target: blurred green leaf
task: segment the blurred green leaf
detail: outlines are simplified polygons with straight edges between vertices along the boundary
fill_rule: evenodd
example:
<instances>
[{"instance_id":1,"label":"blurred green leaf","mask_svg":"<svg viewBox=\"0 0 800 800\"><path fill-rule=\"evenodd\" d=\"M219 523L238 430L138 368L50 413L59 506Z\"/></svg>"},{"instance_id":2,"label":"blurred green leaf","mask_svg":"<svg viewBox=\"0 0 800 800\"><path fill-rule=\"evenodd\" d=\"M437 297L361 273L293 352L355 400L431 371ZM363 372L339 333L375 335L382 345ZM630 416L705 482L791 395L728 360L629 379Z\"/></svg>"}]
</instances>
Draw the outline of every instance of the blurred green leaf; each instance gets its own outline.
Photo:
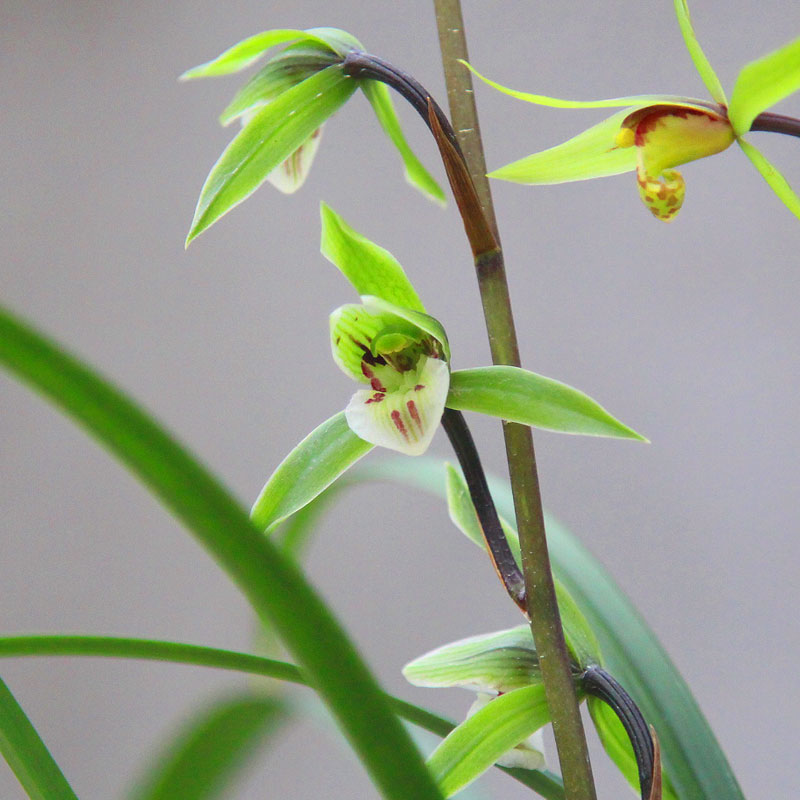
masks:
<instances>
[{"instance_id":1,"label":"blurred green leaf","mask_svg":"<svg viewBox=\"0 0 800 800\"><path fill-rule=\"evenodd\" d=\"M513 366L491 366L454 371L451 376L451 384L446 407L464 411L473 411L540 428L564 433L634 439L646 441L643 437L613 417L592 399L582 392L558 381Z\"/></svg>"},{"instance_id":2,"label":"blurred green leaf","mask_svg":"<svg viewBox=\"0 0 800 800\"><path fill-rule=\"evenodd\" d=\"M348 426L344 412L340 412L316 428L291 451L272 474L256 500L251 512L253 522L259 530L267 531L307 504L322 492L353 464L371 450L373 445L359 438Z\"/></svg>"},{"instance_id":3,"label":"blurred green leaf","mask_svg":"<svg viewBox=\"0 0 800 800\"><path fill-rule=\"evenodd\" d=\"M549 713L542 684L513 690L494 699L454 729L440 744L428 759L428 765L444 796L449 797L481 775L508 751L549 722Z\"/></svg>"},{"instance_id":4,"label":"blurred green leaf","mask_svg":"<svg viewBox=\"0 0 800 800\"><path fill-rule=\"evenodd\" d=\"M0 752L31 800L77 800L76 796L31 722L5 683L0 679Z\"/></svg>"},{"instance_id":5,"label":"blurred green leaf","mask_svg":"<svg viewBox=\"0 0 800 800\"><path fill-rule=\"evenodd\" d=\"M179 445L134 404L89 369L4 310L0 308L0 363L40 392L87 429L151 489L196 537L243 592L258 615L271 622L286 646L338 720L380 792L387 798L406 800L408 794L433 800L440 796L417 751L352 644L327 607L298 570L251 522L236 500Z\"/></svg>"},{"instance_id":6,"label":"blurred green leaf","mask_svg":"<svg viewBox=\"0 0 800 800\"><path fill-rule=\"evenodd\" d=\"M400 154L405 168L405 176L408 183L416 188L432 200L442 206L447 204L445 193L412 151L405 138L388 89L385 84L371 80L362 82L362 89L372 107L381 126Z\"/></svg>"},{"instance_id":7,"label":"blurred green leaf","mask_svg":"<svg viewBox=\"0 0 800 800\"><path fill-rule=\"evenodd\" d=\"M765 156L759 150L743 137L737 137L738 143L745 153L761 174L767 183L781 200L798 219L800 219L800 199L783 176Z\"/></svg>"},{"instance_id":8,"label":"blurred green leaf","mask_svg":"<svg viewBox=\"0 0 800 800\"><path fill-rule=\"evenodd\" d=\"M272 734L287 717L285 705L274 698L246 694L214 701L184 724L179 732L171 739L130 795L131 800L213 800L227 796L231 783L266 738Z\"/></svg>"},{"instance_id":9,"label":"blurred green leaf","mask_svg":"<svg viewBox=\"0 0 800 800\"><path fill-rule=\"evenodd\" d=\"M782 47L746 65L740 72L735 83L728 112L729 118L738 137L747 132L756 116L766 109L800 89L800 37Z\"/></svg>"},{"instance_id":10,"label":"blurred green leaf","mask_svg":"<svg viewBox=\"0 0 800 800\"><path fill-rule=\"evenodd\" d=\"M703 82L714 100L723 106L727 105L726 97L720 81L703 51L695 34L691 21L687 0L674 0L674 7L684 41L691 58Z\"/></svg>"},{"instance_id":11,"label":"blurred green leaf","mask_svg":"<svg viewBox=\"0 0 800 800\"><path fill-rule=\"evenodd\" d=\"M305 142L352 94L357 87L357 82L345 76L339 64L324 69L289 89L257 111L224 151L212 169L203 186L187 240L187 245L198 235L255 191L266 179L269 174Z\"/></svg>"},{"instance_id":12,"label":"blurred green leaf","mask_svg":"<svg viewBox=\"0 0 800 800\"><path fill-rule=\"evenodd\" d=\"M357 232L324 201L320 207L322 228L321 239L321 253L339 269L360 295L374 295L399 306L425 313L425 308L402 267L392 254Z\"/></svg>"}]
</instances>

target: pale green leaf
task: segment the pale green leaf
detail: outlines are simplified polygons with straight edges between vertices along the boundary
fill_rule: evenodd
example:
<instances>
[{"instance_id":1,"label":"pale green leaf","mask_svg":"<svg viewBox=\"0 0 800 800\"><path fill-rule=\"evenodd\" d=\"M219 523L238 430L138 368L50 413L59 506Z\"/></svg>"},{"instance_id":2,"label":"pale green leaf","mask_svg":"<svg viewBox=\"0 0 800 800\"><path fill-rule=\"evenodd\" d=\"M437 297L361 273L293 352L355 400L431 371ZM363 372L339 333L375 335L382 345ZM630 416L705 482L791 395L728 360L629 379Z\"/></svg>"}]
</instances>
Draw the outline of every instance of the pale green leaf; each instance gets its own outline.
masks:
<instances>
[{"instance_id":1,"label":"pale green leaf","mask_svg":"<svg viewBox=\"0 0 800 800\"><path fill-rule=\"evenodd\" d=\"M351 34L341 29L328 27L318 27L306 30L305 33L316 40L322 42L342 59L349 53L355 50L363 50L363 46L358 39Z\"/></svg>"},{"instance_id":2,"label":"pale green leaf","mask_svg":"<svg viewBox=\"0 0 800 800\"><path fill-rule=\"evenodd\" d=\"M738 137L737 141L743 150L776 194L793 214L800 220L800 198L791 187L783 176L756 147L742 137Z\"/></svg>"},{"instance_id":3,"label":"pale green leaf","mask_svg":"<svg viewBox=\"0 0 800 800\"><path fill-rule=\"evenodd\" d=\"M464 411L472 411L502 418L506 420L564 433L625 438L646 441L643 437L613 417L591 398L578 390L552 379L513 366L491 366L453 371L451 378L450 393L447 400L447 407Z\"/></svg>"},{"instance_id":4,"label":"pale green leaf","mask_svg":"<svg viewBox=\"0 0 800 800\"><path fill-rule=\"evenodd\" d=\"M800 89L800 37L781 48L747 64L740 72L735 83L728 112L729 118L737 135L741 135L747 132L756 116L771 106Z\"/></svg>"},{"instance_id":5,"label":"pale green leaf","mask_svg":"<svg viewBox=\"0 0 800 800\"><path fill-rule=\"evenodd\" d=\"M431 688L459 687L483 693L505 692L542 682L539 662L529 625L525 624L511 629L473 636L441 646L409 662L403 669L403 675L413 685Z\"/></svg>"},{"instance_id":6,"label":"pale green leaf","mask_svg":"<svg viewBox=\"0 0 800 800\"><path fill-rule=\"evenodd\" d=\"M362 89L372 107L381 126L400 154L404 164L406 181L442 207L446 205L446 197L440 186L425 168L410 148L403 133L387 86L381 82L369 80L362 82Z\"/></svg>"},{"instance_id":7,"label":"pale green leaf","mask_svg":"<svg viewBox=\"0 0 800 800\"><path fill-rule=\"evenodd\" d=\"M278 467L264 486L251 511L251 519L259 529L267 531L310 502L329 486L352 465L372 449L373 445L359 438L348 426L344 412L340 412L319 426L297 445Z\"/></svg>"},{"instance_id":8,"label":"pale green leaf","mask_svg":"<svg viewBox=\"0 0 800 800\"><path fill-rule=\"evenodd\" d=\"M362 295L361 299L367 310L371 313L388 313L393 314L411 323L441 343L443 350L444 360L449 362L450 356L449 342L445 331L440 322L433 317L427 314L409 307L399 305L380 296Z\"/></svg>"},{"instance_id":9,"label":"pale green leaf","mask_svg":"<svg viewBox=\"0 0 800 800\"><path fill-rule=\"evenodd\" d=\"M727 105L725 93L717 76L701 47L694 32L688 7L687 0L674 0L675 11L684 41L691 58L703 82L714 100L721 105Z\"/></svg>"},{"instance_id":10,"label":"pale green leaf","mask_svg":"<svg viewBox=\"0 0 800 800\"><path fill-rule=\"evenodd\" d=\"M214 59L190 69L185 72L180 76L181 81L203 77L220 76L237 72L245 68L259 58L269 49L274 46L282 43L300 39L307 40L328 47L325 41L309 32L296 29L276 29L259 33L247 38L228 49Z\"/></svg>"},{"instance_id":11,"label":"pale green leaf","mask_svg":"<svg viewBox=\"0 0 800 800\"><path fill-rule=\"evenodd\" d=\"M445 797L450 796L476 779L508 751L549 722L549 713L542 684L518 689L497 697L451 732L440 744L428 759L428 766Z\"/></svg>"},{"instance_id":12,"label":"pale green leaf","mask_svg":"<svg viewBox=\"0 0 800 800\"><path fill-rule=\"evenodd\" d=\"M643 107L653 104L682 104L688 99L672 95L639 95L624 97L590 101L575 101L524 92L506 87L484 76L480 73L466 61L460 60L462 64L472 71L478 78L490 86L505 94L530 103L556 108L571 109L607 108L628 107Z\"/></svg>"},{"instance_id":13,"label":"pale green leaf","mask_svg":"<svg viewBox=\"0 0 800 800\"><path fill-rule=\"evenodd\" d=\"M354 230L329 206L323 202L321 206L321 253L340 270L360 295L373 295L396 305L421 312L425 309L402 267L393 255Z\"/></svg>"},{"instance_id":14,"label":"pale green leaf","mask_svg":"<svg viewBox=\"0 0 800 800\"><path fill-rule=\"evenodd\" d=\"M271 697L246 694L215 701L186 722L158 756L156 761L130 795L130 800L211 800L229 796L232 782L261 743L287 717L284 704Z\"/></svg>"},{"instance_id":15,"label":"pale green leaf","mask_svg":"<svg viewBox=\"0 0 800 800\"><path fill-rule=\"evenodd\" d=\"M69 784L31 722L5 683L0 679L0 753L18 780L28 797L34 800L78 800Z\"/></svg>"},{"instance_id":16,"label":"pale green leaf","mask_svg":"<svg viewBox=\"0 0 800 800\"><path fill-rule=\"evenodd\" d=\"M339 65L326 68L288 90L256 112L252 118L228 146L212 169L202 189L186 245L218 219L253 193L266 179L270 172L286 159L350 97L357 86L357 82L344 75Z\"/></svg>"}]
</instances>

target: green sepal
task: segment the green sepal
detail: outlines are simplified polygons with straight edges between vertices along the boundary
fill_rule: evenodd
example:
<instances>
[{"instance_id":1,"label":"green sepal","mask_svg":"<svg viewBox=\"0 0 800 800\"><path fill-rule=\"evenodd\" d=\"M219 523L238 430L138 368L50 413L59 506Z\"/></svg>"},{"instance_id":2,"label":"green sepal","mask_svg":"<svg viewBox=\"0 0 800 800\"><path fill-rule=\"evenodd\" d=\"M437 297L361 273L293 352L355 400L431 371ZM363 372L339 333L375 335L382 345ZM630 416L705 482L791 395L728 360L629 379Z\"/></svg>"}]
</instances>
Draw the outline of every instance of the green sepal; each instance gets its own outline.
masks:
<instances>
[{"instance_id":1,"label":"green sepal","mask_svg":"<svg viewBox=\"0 0 800 800\"><path fill-rule=\"evenodd\" d=\"M722 86L716 74L704 53L695 34L691 21L687 0L674 0L674 8L685 44L692 60L703 82L714 100L721 105L727 105L726 97Z\"/></svg>"},{"instance_id":2,"label":"green sepal","mask_svg":"<svg viewBox=\"0 0 800 800\"><path fill-rule=\"evenodd\" d=\"M362 82L362 90L370 103L379 122L384 131L399 152L404 164L406 181L426 196L443 207L447 204L446 196L443 190L421 163L408 144L404 135L387 86L377 81L367 80Z\"/></svg>"},{"instance_id":3,"label":"green sepal","mask_svg":"<svg viewBox=\"0 0 800 800\"><path fill-rule=\"evenodd\" d=\"M639 434L613 417L601 406L581 391L555 380L516 367L500 365L453 371L447 407L460 410L472 411L502 418L506 420L563 433L632 439L647 441Z\"/></svg>"},{"instance_id":4,"label":"green sepal","mask_svg":"<svg viewBox=\"0 0 800 800\"><path fill-rule=\"evenodd\" d=\"M428 767L444 796L449 797L479 777L506 753L549 722L550 718L543 685L535 685L513 690L494 699L454 729L437 747L427 761Z\"/></svg>"},{"instance_id":5,"label":"green sepal","mask_svg":"<svg viewBox=\"0 0 800 800\"><path fill-rule=\"evenodd\" d=\"M771 106L800 89L800 37L786 45L746 65L740 72L735 83L728 112L729 118L738 137L747 132L756 116Z\"/></svg>"},{"instance_id":6,"label":"green sepal","mask_svg":"<svg viewBox=\"0 0 800 800\"><path fill-rule=\"evenodd\" d=\"M316 428L291 451L274 472L260 493L251 511L251 519L259 529L268 532L279 523L312 501L337 479L340 475L372 449L373 445L361 439L352 432L346 422L344 412L340 412Z\"/></svg>"},{"instance_id":7,"label":"green sepal","mask_svg":"<svg viewBox=\"0 0 800 800\"><path fill-rule=\"evenodd\" d=\"M420 311L398 305L381 297L369 295L362 295L361 299L368 311L374 314L391 314L409 323L429 335L441 345L441 355L444 361L449 363L451 355L447 335L441 323L433 317Z\"/></svg>"},{"instance_id":8,"label":"green sepal","mask_svg":"<svg viewBox=\"0 0 800 800\"><path fill-rule=\"evenodd\" d=\"M356 82L346 76L340 66L335 65L318 72L301 83L289 89L257 112L228 146L212 169L202 189L186 245L218 219L253 193L266 179L269 174L305 142L317 128L348 100L357 86Z\"/></svg>"},{"instance_id":9,"label":"green sepal","mask_svg":"<svg viewBox=\"0 0 800 800\"><path fill-rule=\"evenodd\" d=\"M399 306L422 312L426 311L416 291L399 263L390 252L371 241L356 231L326 203L322 202L320 208L322 228L321 239L321 253L340 270L360 295L372 295Z\"/></svg>"},{"instance_id":10,"label":"green sepal","mask_svg":"<svg viewBox=\"0 0 800 800\"><path fill-rule=\"evenodd\" d=\"M793 214L800 220L800 199L784 177L764 155L759 150L743 137L738 137L737 142L771 188Z\"/></svg>"},{"instance_id":11,"label":"green sepal","mask_svg":"<svg viewBox=\"0 0 800 800\"><path fill-rule=\"evenodd\" d=\"M421 656L408 663L403 669L403 675L413 685L431 688L458 687L484 693L502 693L541 682L541 671L530 628L524 624L511 629L474 636L444 645Z\"/></svg>"}]
</instances>

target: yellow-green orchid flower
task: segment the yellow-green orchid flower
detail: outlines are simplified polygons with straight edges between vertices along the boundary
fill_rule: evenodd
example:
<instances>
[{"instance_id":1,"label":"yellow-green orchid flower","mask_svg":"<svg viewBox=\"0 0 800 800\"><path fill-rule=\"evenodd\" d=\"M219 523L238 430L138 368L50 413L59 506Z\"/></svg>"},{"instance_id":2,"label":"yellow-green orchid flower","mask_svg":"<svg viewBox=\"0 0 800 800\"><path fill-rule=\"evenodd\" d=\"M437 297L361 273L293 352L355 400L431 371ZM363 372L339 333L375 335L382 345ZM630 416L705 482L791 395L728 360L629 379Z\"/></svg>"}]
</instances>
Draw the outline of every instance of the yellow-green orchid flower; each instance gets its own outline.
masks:
<instances>
[{"instance_id":1,"label":"yellow-green orchid flower","mask_svg":"<svg viewBox=\"0 0 800 800\"><path fill-rule=\"evenodd\" d=\"M729 103L716 75L699 44L692 27L686 0L674 0L677 17L687 48L701 78L710 92L713 102L669 95L643 95L596 101L571 101L512 90L473 72L499 91L532 103L559 108L581 108L624 107L621 111L564 143L511 163L491 173L490 177L526 184L550 184L594 178L636 170L640 194L643 201L657 219L669 221L675 217L683 201L685 190L683 177L673 167L722 151L736 141L785 205L800 219L800 199L773 165L743 135L751 130L772 130L800 135L800 122L762 112L800 88L800 38L745 66L739 74Z\"/></svg>"}]
</instances>

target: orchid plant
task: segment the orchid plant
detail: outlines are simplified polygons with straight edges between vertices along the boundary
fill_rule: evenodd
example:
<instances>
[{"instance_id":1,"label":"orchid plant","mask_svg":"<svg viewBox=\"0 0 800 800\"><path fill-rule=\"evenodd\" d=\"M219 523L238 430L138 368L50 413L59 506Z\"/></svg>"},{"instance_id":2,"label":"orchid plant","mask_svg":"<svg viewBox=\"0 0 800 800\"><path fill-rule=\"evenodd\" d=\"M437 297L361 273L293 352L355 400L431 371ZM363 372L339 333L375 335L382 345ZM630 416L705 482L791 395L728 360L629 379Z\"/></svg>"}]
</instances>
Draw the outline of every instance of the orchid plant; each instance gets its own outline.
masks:
<instances>
[{"instance_id":1,"label":"orchid plant","mask_svg":"<svg viewBox=\"0 0 800 800\"><path fill-rule=\"evenodd\" d=\"M294 663L176 643L80 636L0 638L0 655L43 654L114 655L216 666L309 685L325 701L383 797L440 800L462 790L495 765L549 800L595 800L578 703L585 702L605 751L642 800L744 800L730 767L681 676L616 583L570 533L543 515L530 428L637 441L647 441L580 390L520 367L492 204L481 198L483 174L468 163L467 144L481 148L473 118L454 102L455 126L417 79L365 50L354 36L336 28L270 30L250 37L183 75L184 80L239 73L281 46L242 86L220 116L224 125L238 120L242 125L209 173L201 192L186 245L267 182L286 194L302 187L328 119L361 89L403 162L408 182L440 205L446 195L408 146L388 90L411 103L435 138L473 252L495 363L477 368L453 369L454 359L464 357L423 303L399 260L321 203L321 254L343 274L355 293L329 314L332 361L361 387L287 455L268 479L249 514L177 442L103 378L9 313L0 310L0 362L87 428L138 475L214 556L248 598L268 638L283 643ZM334 617L301 572L296 542L309 534L317 515L347 485L373 479L381 472L356 463L376 446L399 453L382 474L440 492L456 527L483 550L522 617L517 627L459 640L412 659L402 672L411 684L433 688L461 687L478 693L466 719L458 725L382 692ZM568 108L620 107L625 109L566 143L518 161L491 175L528 184L578 180L636 170L642 200L658 219L672 220L683 202L684 182L673 167L724 150L736 140L786 205L800 218L800 199L744 135L759 129L800 135L800 122L764 111L800 87L800 38L742 69L729 103L694 34L685 0L674 1L686 45L714 102L657 94L590 102L567 101L519 92L482 78L505 93L541 105ZM257 694L216 706L200 719L136 789L139 799L219 796L244 746L290 713L277 692ZM76 796L11 692L0 681L0 748L31 797L68 799ZM503 419L513 491L486 476L463 411ZM440 424L453 447L460 468L423 458ZM398 717L443 737L424 761ZM549 771L539 732L552 721L562 775ZM436 2L444 31L463 35L463 26L449 4ZM449 85L466 62L441 37Z\"/></svg>"}]
</instances>

